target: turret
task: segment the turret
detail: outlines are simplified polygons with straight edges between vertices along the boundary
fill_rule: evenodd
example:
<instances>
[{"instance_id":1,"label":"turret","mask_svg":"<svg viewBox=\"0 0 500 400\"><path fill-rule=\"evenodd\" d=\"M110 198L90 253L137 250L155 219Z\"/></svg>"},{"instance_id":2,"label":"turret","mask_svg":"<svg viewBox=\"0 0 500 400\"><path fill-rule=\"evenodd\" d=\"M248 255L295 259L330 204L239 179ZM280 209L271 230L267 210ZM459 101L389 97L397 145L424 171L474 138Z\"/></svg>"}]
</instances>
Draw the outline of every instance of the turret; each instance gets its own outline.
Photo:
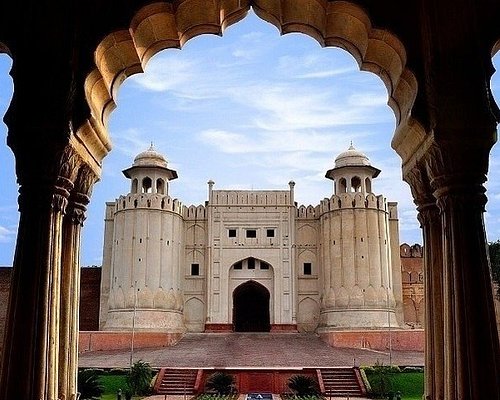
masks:
<instances>
[{"instance_id":1,"label":"turret","mask_svg":"<svg viewBox=\"0 0 500 400\"><path fill-rule=\"evenodd\" d=\"M338 155L335 161L335 167L327 171L325 177L334 181L334 195L340 195L344 193L358 192L365 193L372 193L372 179L379 175L380 170L371 165L367 156L361 152L355 149L351 143L348 150Z\"/></svg>"},{"instance_id":2,"label":"turret","mask_svg":"<svg viewBox=\"0 0 500 400\"><path fill-rule=\"evenodd\" d=\"M326 332L337 329L361 328L381 328L398 326L395 310L396 304L393 285L391 254L391 237L389 223L389 209L384 197L373 193L372 180L379 175L380 170L372 166L367 156L350 145L348 150L336 157L334 168L327 171L326 178L334 180L334 194L329 201L323 205L321 219L323 250L322 256L323 278L320 330ZM394 213L396 205L392 203Z\"/></svg>"},{"instance_id":3,"label":"turret","mask_svg":"<svg viewBox=\"0 0 500 400\"><path fill-rule=\"evenodd\" d=\"M137 155L132 166L122 171L125 176L131 180L131 194L146 193L168 195L168 183L178 177L177 172L167 167L168 163L164 156L154 150L152 143L149 149Z\"/></svg>"},{"instance_id":4,"label":"turret","mask_svg":"<svg viewBox=\"0 0 500 400\"><path fill-rule=\"evenodd\" d=\"M184 332L183 309L182 268L184 260L184 230L181 204L169 196L169 182L177 178L177 173L168 167L166 159L152 147L137 155L131 167L124 170L123 174L131 180L131 192L120 197L107 207L107 234L105 238L105 253L103 259L103 274L109 274L107 281L110 287L109 291L108 308L101 306L101 326L106 330L128 330L134 326L138 330L173 332Z\"/></svg>"}]
</instances>

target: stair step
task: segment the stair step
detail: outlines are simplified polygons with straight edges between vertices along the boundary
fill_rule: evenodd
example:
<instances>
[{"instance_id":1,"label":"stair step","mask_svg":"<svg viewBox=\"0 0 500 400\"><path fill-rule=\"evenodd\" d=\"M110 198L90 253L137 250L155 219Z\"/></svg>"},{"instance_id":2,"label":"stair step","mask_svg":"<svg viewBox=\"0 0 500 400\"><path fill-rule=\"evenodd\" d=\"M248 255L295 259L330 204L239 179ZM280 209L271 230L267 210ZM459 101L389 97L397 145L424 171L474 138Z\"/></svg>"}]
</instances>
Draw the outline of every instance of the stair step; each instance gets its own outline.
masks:
<instances>
[{"instance_id":1,"label":"stair step","mask_svg":"<svg viewBox=\"0 0 500 400\"><path fill-rule=\"evenodd\" d=\"M320 369L321 376L323 383L325 396L350 396L354 397L362 395L362 391L359 385L354 369L350 368L342 368L337 369Z\"/></svg>"},{"instance_id":2,"label":"stair step","mask_svg":"<svg viewBox=\"0 0 500 400\"><path fill-rule=\"evenodd\" d=\"M164 371L163 378L159 385L157 390L158 394L177 395L182 395L187 394L191 395L194 394L194 384L195 386L198 370L174 370L176 369L168 370L168 369Z\"/></svg>"}]
</instances>

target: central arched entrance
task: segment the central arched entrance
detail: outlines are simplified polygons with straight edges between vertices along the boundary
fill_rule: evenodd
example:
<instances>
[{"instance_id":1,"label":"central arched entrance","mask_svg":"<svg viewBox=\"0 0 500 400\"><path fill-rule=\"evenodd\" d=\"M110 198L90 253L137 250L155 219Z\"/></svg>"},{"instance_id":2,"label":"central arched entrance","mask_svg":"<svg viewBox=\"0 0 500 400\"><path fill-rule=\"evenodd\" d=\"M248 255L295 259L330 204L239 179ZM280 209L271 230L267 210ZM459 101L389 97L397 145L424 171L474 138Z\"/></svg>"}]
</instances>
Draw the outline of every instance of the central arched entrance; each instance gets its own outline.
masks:
<instances>
[{"instance_id":1,"label":"central arched entrance","mask_svg":"<svg viewBox=\"0 0 500 400\"><path fill-rule=\"evenodd\" d=\"M238 286L233 293L233 330L236 332L270 332L270 293L264 286L251 280Z\"/></svg>"}]
</instances>

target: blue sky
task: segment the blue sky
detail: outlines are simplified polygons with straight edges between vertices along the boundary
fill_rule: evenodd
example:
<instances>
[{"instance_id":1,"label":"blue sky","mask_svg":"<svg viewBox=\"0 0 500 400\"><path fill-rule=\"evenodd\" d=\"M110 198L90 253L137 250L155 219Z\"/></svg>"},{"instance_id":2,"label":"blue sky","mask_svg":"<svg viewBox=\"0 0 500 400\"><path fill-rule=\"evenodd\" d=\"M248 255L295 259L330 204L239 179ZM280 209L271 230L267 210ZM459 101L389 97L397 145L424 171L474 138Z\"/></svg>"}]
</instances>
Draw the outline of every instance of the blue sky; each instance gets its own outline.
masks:
<instances>
[{"instance_id":1,"label":"blue sky","mask_svg":"<svg viewBox=\"0 0 500 400\"><path fill-rule=\"evenodd\" d=\"M352 56L340 49L320 47L316 41L302 34L280 35L275 27L251 15L226 30L223 37L205 35L191 39L182 50L171 49L161 52L150 60L145 73L128 78L120 89L116 109L111 116L109 128L114 150L104 159L102 180L95 186L82 239L82 265L100 264L102 257L103 223L105 203L129 191L129 182L120 172L131 165L135 155L148 148L151 142L169 161L169 166L177 171L180 177L170 185L170 194L187 205L203 203L207 197L207 180L214 179L216 189L287 189L289 180L295 180L296 201L303 205L316 204L333 193L332 182L324 178L325 171L333 167L335 156L348 148L351 140L356 148L363 151L382 172L373 185L373 191L399 203L401 242L421 243L422 239L408 185L401 180L400 159L390 146L395 124L394 114L387 104L387 93L381 80L373 74L360 71ZM4 144L0 146L1 179L0 204L0 265L12 265L18 219L13 154L6 145L7 127L0 124ZM487 186L489 199L485 216L488 240L500 239L500 144L493 149ZM4 114L12 94L12 82L8 74L12 61L5 55L0 57L0 115ZM500 102L500 73L495 73L492 84L496 100ZM494 58L495 67L500 68L500 54Z\"/></svg>"}]
</instances>

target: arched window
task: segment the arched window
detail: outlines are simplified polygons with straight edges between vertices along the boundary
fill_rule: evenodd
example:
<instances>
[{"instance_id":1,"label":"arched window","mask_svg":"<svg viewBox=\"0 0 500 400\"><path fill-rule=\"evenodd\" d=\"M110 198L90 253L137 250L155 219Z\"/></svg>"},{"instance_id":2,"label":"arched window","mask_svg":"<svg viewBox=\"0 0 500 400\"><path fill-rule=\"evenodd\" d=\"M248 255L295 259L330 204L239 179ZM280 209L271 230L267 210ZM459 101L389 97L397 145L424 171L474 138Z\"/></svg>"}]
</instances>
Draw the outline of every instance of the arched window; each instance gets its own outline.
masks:
<instances>
[{"instance_id":1,"label":"arched window","mask_svg":"<svg viewBox=\"0 0 500 400\"><path fill-rule=\"evenodd\" d=\"M371 183L371 179L367 177L365 180L365 189L367 193L371 193L372 192Z\"/></svg>"},{"instance_id":2,"label":"arched window","mask_svg":"<svg viewBox=\"0 0 500 400\"><path fill-rule=\"evenodd\" d=\"M137 179L133 179L131 189L131 193L137 193L138 187L138 181Z\"/></svg>"},{"instance_id":3,"label":"arched window","mask_svg":"<svg viewBox=\"0 0 500 400\"><path fill-rule=\"evenodd\" d=\"M361 192L361 179L358 177L356 176L351 179L351 191L354 192Z\"/></svg>"},{"instance_id":4,"label":"arched window","mask_svg":"<svg viewBox=\"0 0 500 400\"><path fill-rule=\"evenodd\" d=\"M345 178L341 178L339 181L339 193L346 193L347 189L346 179Z\"/></svg>"},{"instance_id":5,"label":"arched window","mask_svg":"<svg viewBox=\"0 0 500 400\"><path fill-rule=\"evenodd\" d=\"M147 177L143 179L142 184L142 193L152 193L152 182L151 178Z\"/></svg>"},{"instance_id":6,"label":"arched window","mask_svg":"<svg viewBox=\"0 0 500 400\"><path fill-rule=\"evenodd\" d=\"M159 178L156 183L157 193L161 194L165 194L165 187L164 180Z\"/></svg>"}]
</instances>

